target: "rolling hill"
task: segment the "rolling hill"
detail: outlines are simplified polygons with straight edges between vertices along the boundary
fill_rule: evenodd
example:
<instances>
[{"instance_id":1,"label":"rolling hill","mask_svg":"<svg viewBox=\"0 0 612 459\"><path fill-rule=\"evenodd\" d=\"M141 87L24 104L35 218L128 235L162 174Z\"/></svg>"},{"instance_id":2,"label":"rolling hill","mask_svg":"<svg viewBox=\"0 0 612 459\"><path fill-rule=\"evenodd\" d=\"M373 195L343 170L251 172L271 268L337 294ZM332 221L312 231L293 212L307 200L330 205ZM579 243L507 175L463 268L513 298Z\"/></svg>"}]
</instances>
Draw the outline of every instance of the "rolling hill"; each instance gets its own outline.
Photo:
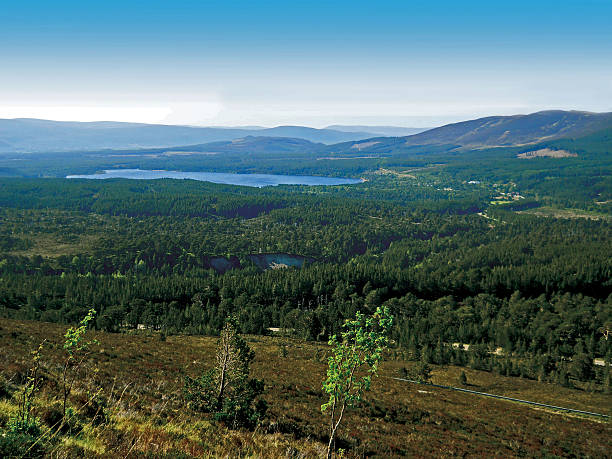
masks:
<instances>
[{"instance_id":1,"label":"rolling hill","mask_svg":"<svg viewBox=\"0 0 612 459\"><path fill-rule=\"evenodd\" d=\"M346 125L331 125L324 128L327 129L345 132L360 133L367 132L382 136L407 136L417 134L432 129L431 127L425 128L404 127L396 126L384 126Z\"/></svg>"},{"instance_id":2,"label":"rolling hill","mask_svg":"<svg viewBox=\"0 0 612 459\"><path fill-rule=\"evenodd\" d=\"M214 155L223 153L232 154L267 154L272 155L294 153L313 153L326 149L326 144L312 142L301 138L281 137L271 137L252 135L231 140L164 148L119 150L106 150L92 153L98 155L132 155L137 156L141 155L154 156L187 156L200 153ZM84 152L88 155L93 152ZM255 130L254 134L260 132Z\"/></svg>"},{"instance_id":3,"label":"rolling hill","mask_svg":"<svg viewBox=\"0 0 612 459\"><path fill-rule=\"evenodd\" d=\"M605 128L612 126L612 113L594 113L574 111L544 111L526 115L498 116L489 117L447 125L418 134L406 137L406 145L441 144L448 144L452 143L467 147L490 146L503 146L529 144L558 138L583 136Z\"/></svg>"},{"instance_id":4,"label":"rolling hill","mask_svg":"<svg viewBox=\"0 0 612 459\"><path fill-rule=\"evenodd\" d=\"M303 138L310 141L330 144L334 143L373 137L375 133L357 132L345 132L328 129L319 129L297 126L283 126L255 130L244 128L197 127L114 122L63 122L33 119L1 119L0 124L0 152L34 152L109 149L150 148L228 141L255 134L259 136Z\"/></svg>"},{"instance_id":5,"label":"rolling hill","mask_svg":"<svg viewBox=\"0 0 612 459\"><path fill-rule=\"evenodd\" d=\"M325 148L324 143L315 143L302 138L280 137L248 136L243 138L237 139L231 141L217 142L196 146L197 149L204 152L229 152L268 153L272 154L277 153L312 152Z\"/></svg>"},{"instance_id":6,"label":"rolling hill","mask_svg":"<svg viewBox=\"0 0 612 459\"><path fill-rule=\"evenodd\" d=\"M527 115L495 116L450 124L410 136L395 138L375 138L356 141L330 147L330 150L352 152L356 151L396 151L405 147L428 145L447 145L451 148L476 148L502 146L515 146L526 145L566 138L578 138L612 127L612 113L596 113L573 111L543 111Z\"/></svg>"},{"instance_id":7,"label":"rolling hill","mask_svg":"<svg viewBox=\"0 0 612 459\"><path fill-rule=\"evenodd\" d=\"M295 147L296 139L302 139L310 142L329 145L327 151L342 153L385 153L423 145L445 145L448 149L527 145L565 138L578 138L612 127L612 113L594 113L574 111L544 111L527 115L495 116L451 124L410 135L405 135L419 129L378 126L350 126L336 125L321 129L298 126L280 126L272 128L232 127L198 127L109 122L61 122L32 119L0 119L0 152L35 152L116 149L145 149L229 142L250 137L257 139L266 137L292 139L287 141L289 150ZM265 141L257 140L259 150L264 147ZM255 140L240 145L254 147ZM278 147L282 141L276 140L274 144Z\"/></svg>"},{"instance_id":8,"label":"rolling hill","mask_svg":"<svg viewBox=\"0 0 612 459\"><path fill-rule=\"evenodd\" d=\"M323 143L316 143L301 138L281 137L271 137L252 135L234 139L197 144L183 145L155 148L106 149L60 152L48 152L34 153L34 155L44 157L52 157L56 154L67 155L76 155L80 157L92 156L97 157L164 157L179 156L183 157L197 155L215 156L222 154L238 155L265 154L272 155L298 153L314 153L325 150L328 146Z\"/></svg>"}]
</instances>

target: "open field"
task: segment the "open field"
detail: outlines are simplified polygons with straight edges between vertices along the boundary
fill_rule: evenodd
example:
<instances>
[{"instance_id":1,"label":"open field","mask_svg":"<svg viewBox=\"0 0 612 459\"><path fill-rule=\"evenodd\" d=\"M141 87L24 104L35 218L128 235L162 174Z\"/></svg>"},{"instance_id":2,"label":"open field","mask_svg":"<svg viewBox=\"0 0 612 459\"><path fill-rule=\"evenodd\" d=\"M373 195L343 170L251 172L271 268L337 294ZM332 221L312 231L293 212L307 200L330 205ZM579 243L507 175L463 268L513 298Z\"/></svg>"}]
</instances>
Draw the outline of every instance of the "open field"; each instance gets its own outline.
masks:
<instances>
[{"instance_id":1,"label":"open field","mask_svg":"<svg viewBox=\"0 0 612 459\"><path fill-rule=\"evenodd\" d=\"M531 151L518 154L517 157L523 159L531 159L539 157L561 158L572 157L576 157L579 155L563 150L555 150L548 148L545 148L537 150Z\"/></svg>"},{"instance_id":2,"label":"open field","mask_svg":"<svg viewBox=\"0 0 612 459\"><path fill-rule=\"evenodd\" d=\"M52 448L61 456L170 456L293 457L316 457L323 452L326 438L326 420L319 409L323 399L321 382L325 375L327 346L279 337L248 337L256 356L252 369L253 376L265 379L265 399L269 405L267 421L254 432L240 431L231 432L202 415L187 410L182 399L182 386L185 375L195 376L212 364L216 340L211 337L165 336L145 331L139 334L92 333L100 342L92 356L92 367L83 378L89 388L98 387L107 401L107 421L94 426L83 414L81 431L56 442ZM606 457L612 445L612 430L609 422L562 414L518 404L392 380L402 368L412 366L391 350L378 378L359 409L349 410L338 444L352 457L544 456ZM65 325L3 320L0 326L0 372L10 388L22 378L29 361L29 353L43 338L47 340L43 354L46 382L36 411L43 419L57 391L52 389ZM465 369L470 389L573 408L610 414L612 410L612 396ZM434 367L432 382L458 386L461 367ZM0 426L5 423L15 404L14 400L1 400ZM75 394L71 403L76 406L83 394Z\"/></svg>"},{"instance_id":3,"label":"open field","mask_svg":"<svg viewBox=\"0 0 612 459\"><path fill-rule=\"evenodd\" d=\"M598 220L600 219L609 220L610 216L605 214L596 212L579 209L572 209L568 208L564 209L563 209L544 206L517 212L544 217L562 218L569 219L583 218L587 219Z\"/></svg>"}]
</instances>

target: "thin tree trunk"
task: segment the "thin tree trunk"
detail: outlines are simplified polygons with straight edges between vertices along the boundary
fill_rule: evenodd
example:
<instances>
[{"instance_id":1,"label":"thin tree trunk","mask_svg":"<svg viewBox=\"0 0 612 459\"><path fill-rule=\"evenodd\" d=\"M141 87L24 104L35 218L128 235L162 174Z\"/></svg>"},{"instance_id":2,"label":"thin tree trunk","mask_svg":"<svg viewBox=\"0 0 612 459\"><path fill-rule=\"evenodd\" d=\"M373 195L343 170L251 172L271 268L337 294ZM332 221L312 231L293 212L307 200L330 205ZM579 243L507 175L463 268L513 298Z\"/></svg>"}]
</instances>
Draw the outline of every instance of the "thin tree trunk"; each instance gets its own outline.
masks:
<instances>
[{"instance_id":1,"label":"thin tree trunk","mask_svg":"<svg viewBox=\"0 0 612 459\"><path fill-rule=\"evenodd\" d=\"M330 417L330 421L329 440L327 451L327 459L331 459L331 453L333 446L333 442L335 434L334 423L335 412L336 406L336 396L334 396L334 400Z\"/></svg>"},{"instance_id":2,"label":"thin tree trunk","mask_svg":"<svg viewBox=\"0 0 612 459\"><path fill-rule=\"evenodd\" d=\"M219 409L222 405L224 392L226 376L227 367L227 363L229 356L229 351L226 344L223 350L224 353L223 358L223 363L221 369L220 379L220 383L217 400L218 401Z\"/></svg>"},{"instance_id":3,"label":"thin tree trunk","mask_svg":"<svg viewBox=\"0 0 612 459\"><path fill-rule=\"evenodd\" d=\"M328 445L327 455L327 459L331 459L334 449L335 438L337 430L342 420L346 404L343 404L341 410L340 415L336 423L334 424L332 419L332 428L330 438Z\"/></svg>"},{"instance_id":4,"label":"thin tree trunk","mask_svg":"<svg viewBox=\"0 0 612 459\"><path fill-rule=\"evenodd\" d=\"M328 445L327 451L327 455L326 457L327 459L331 459L332 457L333 442L334 438L335 432L332 431L332 435L331 433L330 438Z\"/></svg>"},{"instance_id":5,"label":"thin tree trunk","mask_svg":"<svg viewBox=\"0 0 612 459\"><path fill-rule=\"evenodd\" d=\"M67 361L64 366L63 373L63 407L62 422L60 428L65 424L66 412L66 407L68 394L67 379L68 361Z\"/></svg>"}]
</instances>

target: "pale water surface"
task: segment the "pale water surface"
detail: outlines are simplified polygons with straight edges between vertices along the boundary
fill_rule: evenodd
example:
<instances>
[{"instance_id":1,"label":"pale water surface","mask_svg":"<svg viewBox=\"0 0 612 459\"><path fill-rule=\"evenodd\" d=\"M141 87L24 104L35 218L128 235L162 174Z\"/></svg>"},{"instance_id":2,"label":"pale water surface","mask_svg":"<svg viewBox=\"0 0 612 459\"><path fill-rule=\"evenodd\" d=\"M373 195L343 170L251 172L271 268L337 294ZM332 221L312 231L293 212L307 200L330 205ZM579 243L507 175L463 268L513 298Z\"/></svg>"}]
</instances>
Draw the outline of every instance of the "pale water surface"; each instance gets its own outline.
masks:
<instances>
[{"instance_id":1,"label":"pale water surface","mask_svg":"<svg viewBox=\"0 0 612 459\"><path fill-rule=\"evenodd\" d=\"M176 179L189 179L224 184L258 187L282 185L340 185L362 183L361 179L329 177L264 174L247 174L204 172L190 172L155 170L125 169L116 169L112 170L105 170L104 173L85 175L67 175L67 179L109 179L113 178L142 179L146 180L167 178Z\"/></svg>"}]
</instances>

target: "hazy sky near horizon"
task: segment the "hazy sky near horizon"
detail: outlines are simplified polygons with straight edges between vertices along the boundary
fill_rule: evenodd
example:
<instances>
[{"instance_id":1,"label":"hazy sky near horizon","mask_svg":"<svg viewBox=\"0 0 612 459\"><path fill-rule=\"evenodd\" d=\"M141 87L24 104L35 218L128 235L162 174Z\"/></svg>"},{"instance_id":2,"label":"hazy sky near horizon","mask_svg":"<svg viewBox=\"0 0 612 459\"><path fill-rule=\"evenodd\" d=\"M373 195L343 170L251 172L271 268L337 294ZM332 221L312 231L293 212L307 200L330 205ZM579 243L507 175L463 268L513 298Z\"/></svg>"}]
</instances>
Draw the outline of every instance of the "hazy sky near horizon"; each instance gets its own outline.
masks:
<instances>
[{"instance_id":1,"label":"hazy sky near horizon","mask_svg":"<svg viewBox=\"0 0 612 459\"><path fill-rule=\"evenodd\" d=\"M0 10L0 118L30 117L78 121L109 120L204 125L263 125L298 124L320 127L332 124L388 124L422 127L488 115L526 113L545 109L612 110L612 0L552 1L324 1L282 2L178 0L170 1L48 1L3 1Z\"/></svg>"}]
</instances>

